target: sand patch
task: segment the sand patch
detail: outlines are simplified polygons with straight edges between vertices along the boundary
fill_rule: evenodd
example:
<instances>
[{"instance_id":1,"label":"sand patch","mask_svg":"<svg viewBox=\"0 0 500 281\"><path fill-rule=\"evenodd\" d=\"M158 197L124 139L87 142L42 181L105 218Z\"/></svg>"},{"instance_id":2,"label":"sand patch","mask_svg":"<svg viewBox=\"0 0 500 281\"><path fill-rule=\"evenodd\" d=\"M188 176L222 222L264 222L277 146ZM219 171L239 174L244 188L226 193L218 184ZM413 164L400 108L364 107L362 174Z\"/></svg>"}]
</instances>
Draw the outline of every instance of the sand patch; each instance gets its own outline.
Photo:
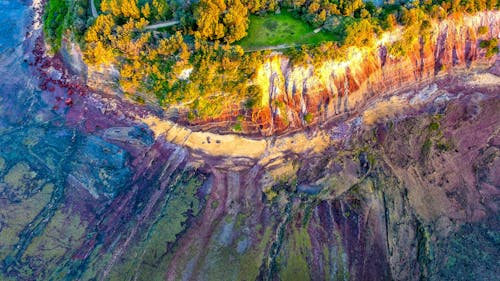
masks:
<instances>
[{"instance_id":1,"label":"sand patch","mask_svg":"<svg viewBox=\"0 0 500 281\"><path fill-rule=\"evenodd\" d=\"M226 135L221 135L208 132L194 132L187 128L176 124L170 121L161 119L154 116L150 116L141 119L154 133L155 137L163 136L167 141L208 155L238 158L262 159L258 163L265 165L269 163L278 156L289 153L296 154L302 154L311 152L318 153L325 150L330 145L330 137L324 132L319 132L312 136L308 136L304 133L298 133L290 136L277 138L274 142L271 138L261 139L253 139L242 136L230 134Z\"/></svg>"}]
</instances>

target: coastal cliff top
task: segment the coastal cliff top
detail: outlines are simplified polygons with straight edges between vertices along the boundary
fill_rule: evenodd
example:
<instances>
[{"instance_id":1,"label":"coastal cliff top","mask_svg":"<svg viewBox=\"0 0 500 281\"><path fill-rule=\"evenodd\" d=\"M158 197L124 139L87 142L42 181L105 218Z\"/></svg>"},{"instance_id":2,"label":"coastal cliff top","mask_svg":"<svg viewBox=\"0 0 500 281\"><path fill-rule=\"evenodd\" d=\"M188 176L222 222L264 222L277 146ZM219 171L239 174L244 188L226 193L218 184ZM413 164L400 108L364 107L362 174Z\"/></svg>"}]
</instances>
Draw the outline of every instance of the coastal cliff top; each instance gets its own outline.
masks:
<instances>
[{"instance_id":1,"label":"coastal cliff top","mask_svg":"<svg viewBox=\"0 0 500 281\"><path fill-rule=\"evenodd\" d=\"M452 46L443 52L450 57L448 64L440 62L441 57L432 58L436 63L406 68L439 68L438 72L470 60L483 58L490 59L498 53L498 4L494 1L477 1L457 4L447 1L385 4L359 1L311 1L203 0L198 2L117 0L47 0L44 19L44 31L51 53L57 53L62 48L81 55L88 70L88 80L95 88L102 89L104 84L116 92L120 92L139 103L153 104L166 109L165 116L185 125L197 126L202 129L225 128L229 132L270 134L315 124L332 116L319 111L324 104L369 87L370 74L389 61L394 65L418 59L423 61L436 53L447 25L442 22L456 22L466 28L468 38L459 38L455 41L470 40L478 49L477 54L464 54L458 63L453 61ZM343 107L335 108L334 115L354 110L347 104L358 104L360 97L341 101ZM279 52L285 59L269 63L270 55ZM318 101L318 92L329 92L331 99ZM477 13L486 10L494 11L492 15L474 18ZM415 80L402 77L398 84ZM456 40L451 36L444 35L444 40ZM333 81L333 86L326 83L329 79ZM429 77L420 73L420 79ZM302 97L294 101L297 93ZM78 49L71 42L79 43ZM465 30L456 30L457 35ZM422 58L414 58L418 53ZM284 92L288 98L281 97Z\"/></svg>"}]
</instances>

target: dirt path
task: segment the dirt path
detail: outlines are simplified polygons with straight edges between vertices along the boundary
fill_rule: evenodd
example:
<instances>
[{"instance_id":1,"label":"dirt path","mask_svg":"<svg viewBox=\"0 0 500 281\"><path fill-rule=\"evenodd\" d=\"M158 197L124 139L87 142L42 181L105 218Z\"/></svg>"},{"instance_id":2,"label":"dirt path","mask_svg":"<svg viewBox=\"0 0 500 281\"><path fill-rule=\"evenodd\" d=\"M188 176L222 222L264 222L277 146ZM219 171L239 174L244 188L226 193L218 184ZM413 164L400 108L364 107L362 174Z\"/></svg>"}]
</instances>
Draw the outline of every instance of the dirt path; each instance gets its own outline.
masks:
<instances>
[{"instance_id":1,"label":"dirt path","mask_svg":"<svg viewBox=\"0 0 500 281\"><path fill-rule=\"evenodd\" d=\"M166 27L168 27L179 24L180 22L176 20L174 20L170 21L162 22L146 26L144 29L148 30L161 28ZM96 0L88 0L90 1L92 17L97 18L99 14L98 14L94 1Z\"/></svg>"},{"instance_id":2,"label":"dirt path","mask_svg":"<svg viewBox=\"0 0 500 281\"><path fill-rule=\"evenodd\" d=\"M172 21L163 22L151 25L146 26L144 29L156 29L164 27L167 27L179 24L180 22L176 20L172 20Z\"/></svg>"},{"instance_id":3,"label":"dirt path","mask_svg":"<svg viewBox=\"0 0 500 281\"><path fill-rule=\"evenodd\" d=\"M94 18L98 17L98 13L95 6L94 0L90 0L91 8L92 15Z\"/></svg>"},{"instance_id":4,"label":"dirt path","mask_svg":"<svg viewBox=\"0 0 500 281\"><path fill-rule=\"evenodd\" d=\"M286 49L302 45L303 44L280 44L282 45L272 46L267 46L255 48L251 48L247 50L244 51L246 52L252 52L268 50L277 50Z\"/></svg>"}]
</instances>

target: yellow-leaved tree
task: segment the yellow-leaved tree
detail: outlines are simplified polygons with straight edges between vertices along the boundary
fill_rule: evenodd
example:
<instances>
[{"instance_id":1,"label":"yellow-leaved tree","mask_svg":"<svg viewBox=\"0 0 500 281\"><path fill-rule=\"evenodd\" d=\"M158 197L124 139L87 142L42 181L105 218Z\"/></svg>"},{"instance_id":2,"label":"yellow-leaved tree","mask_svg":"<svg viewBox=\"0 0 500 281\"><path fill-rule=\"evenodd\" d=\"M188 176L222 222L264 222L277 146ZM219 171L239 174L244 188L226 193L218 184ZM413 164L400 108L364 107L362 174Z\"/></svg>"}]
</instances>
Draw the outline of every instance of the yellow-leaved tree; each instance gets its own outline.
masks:
<instances>
[{"instance_id":1,"label":"yellow-leaved tree","mask_svg":"<svg viewBox=\"0 0 500 281\"><path fill-rule=\"evenodd\" d=\"M121 0L102 0L100 7L102 12L105 13L110 13L114 16L116 17L120 16L122 12L121 9Z\"/></svg>"},{"instance_id":2,"label":"yellow-leaved tree","mask_svg":"<svg viewBox=\"0 0 500 281\"><path fill-rule=\"evenodd\" d=\"M199 3L195 12L195 16L199 34L200 34L201 38L213 40L221 39L224 35L224 27L220 19L221 14L225 11L226 8L224 0L201 0Z\"/></svg>"},{"instance_id":3,"label":"yellow-leaved tree","mask_svg":"<svg viewBox=\"0 0 500 281\"><path fill-rule=\"evenodd\" d=\"M228 0L228 6L229 8L227 12L224 16L223 21L225 28L225 36L224 40L228 43L231 43L240 39L247 35L247 30L249 21L248 18L248 11L246 7L238 0Z\"/></svg>"},{"instance_id":4,"label":"yellow-leaved tree","mask_svg":"<svg viewBox=\"0 0 500 281\"><path fill-rule=\"evenodd\" d=\"M101 5L101 11L104 13L110 13L116 17L122 16L126 18L131 18L138 19L140 16L140 10L138 6L138 0L102 0Z\"/></svg>"},{"instance_id":5,"label":"yellow-leaved tree","mask_svg":"<svg viewBox=\"0 0 500 281\"><path fill-rule=\"evenodd\" d=\"M246 6L242 4L240 0L200 0L195 12L195 17L199 34L202 39L215 40L223 39L226 43L231 43L240 39L246 35L246 31L248 27L248 10Z\"/></svg>"},{"instance_id":6,"label":"yellow-leaved tree","mask_svg":"<svg viewBox=\"0 0 500 281\"><path fill-rule=\"evenodd\" d=\"M95 24L88 29L84 37L87 45L84 53L84 57L87 62L94 65L104 64L108 64L114 61L113 47L112 49L111 42L115 40L112 30L114 25L114 21L112 15L108 14L102 14L97 17Z\"/></svg>"},{"instance_id":7,"label":"yellow-leaved tree","mask_svg":"<svg viewBox=\"0 0 500 281\"><path fill-rule=\"evenodd\" d=\"M138 5L137 0L122 0L121 10L124 17L137 19L140 18L140 11Z\"/></svg>"}]
</instances>

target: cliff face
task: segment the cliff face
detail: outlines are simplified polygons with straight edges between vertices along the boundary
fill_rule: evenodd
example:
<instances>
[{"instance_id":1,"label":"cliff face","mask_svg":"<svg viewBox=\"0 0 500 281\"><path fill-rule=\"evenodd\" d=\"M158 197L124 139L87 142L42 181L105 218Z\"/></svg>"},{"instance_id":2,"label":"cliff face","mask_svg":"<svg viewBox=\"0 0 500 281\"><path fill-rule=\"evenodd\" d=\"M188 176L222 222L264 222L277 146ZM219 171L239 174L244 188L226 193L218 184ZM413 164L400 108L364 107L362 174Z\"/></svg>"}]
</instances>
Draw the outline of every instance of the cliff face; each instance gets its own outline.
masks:
<instances>
[{"instance_id":1,"label":"cliff face","mask_svg":"<svg viewBox=\"0 0 500 281\"><path fill-rule=\"evenodd\" d=\"M371 100L398 94L402 89L428 83L437 77L457 72L490 67L498 57L485 58L486 50L479 48L480 41L500 37L500 11L489 11L432 23L429 35L425 39L421 36L404 47L408 51L402 57L393 57L388 50L391 45L402 36L400 29L387 33L381 34L373 46L359 48L355 47L349 48L342 58L337 60L326 60L316 65L294 66L287 57L280 53L274 52L265 60L257 71L256 79L250 82L259 86L262 90L261 108L251 112L242 109L229 112L222 112L220 116L209 120L188 120L186 111L167 113L166 116L180 117L177 121L182 124L201 131L212 130L225 133L232 132L232 126L239 122L242 126L242 134L260 134L265 136L299 130L309 125L330 123L335 120L349 118L364 110ZM86 82L91 88L115 94L120 72L114 67L89 67L87 72L77 47L67 42L66 48L71 52L62 55L73 69L83 69L79 72L86 77ZM488 27L488 33L480 35L477 29L482 26ZM155 102L146 96L142 96L151 106L155 106ZM243 120L236 121L238 115L243 115Z\"/></svg>"},{"instance_id":2,"label":"cliff face","mask_svg":"<svg viewBox=\"0 0 500 281\"><path fill-rule=\"evenodd\" d=\"M16 107L1 108L4 133L0 139L0 193L1 211L0 279L7 280L390 280L492 280L500 269L495 261L498 254L499 209L500 121L498 77L492 87L479 80L473 91L468 76L466 81L460 79L439 81L428 105L409 111L397 121L379 122L377 126L366 128L347 123L328 131L329 141L319 150L297 150L299 137L280 153L259 153L233 156L184 144L177 139L189 139L180 129L166 128L177 133L171 136L162 131L155 135L142 123L130 116L141 115L141 108L96 95L74 97L74 105L66 111L56 112L44 103L37 92L25 93L12 84L3 101ZM226 146L226 138L207 133L203 146ZM240 151L253 151L257 145L246 141ZM41 96L48 101L54 94L45 90ZM30 102L28 112L22 102L28 95ZM278 146L286 146L281 137L273 141Z\"/></svg>"},{"instance_id":3,"label":"cliff face","mask_svg":"<svg viewBox=\"0 0 500 281\"><path fill-rule=\"evenodd\" d=\"M94 93L77 83L78 77L70 75L58 58L45 57L40 30L32 26L32 37L25 38L21 24L32 22L21 3L13 1L0 2L0 13L7 11L5 26L15 26L15 33L0 33L0 52L12 59L0 62L0 74L5 77L0 115L0 280L494 280L500 270L498 259L500 160L500 78L491 73L460 75L438 79L431 86L375 103L362 115L363 123L354 118L322 130L259 140L197 132L171 123L162 123L161 114L118 98ZM395 108L405 113L387 120L379 117L403 101L410 105ZM40 5L34 6L36 14L41 15Z\"/></svg>"},{"instance_id":4,"label":"cliff face","mask_svg":"<svg viewBox=\"0 0 500 281\"><path fill-rule=\"evenodd\" d=\"M169 264L166 276L168 280L237 280L241 279L274 280L488 280L499 264L483 271L480 263L498 254L495 244L495 236L486 229L498 229L498 195L499 177L495 174L499 164L499 114L498 85L492 89L478 87L469 92L461 80L447 80L437 87L443 96L418 111L419 115L403 117L397 121L381 122L374 128L355 130L320 153L309 153L303 156L290 153L269 165L234 171L210 165L209 193L206 207L198 219L178 241L178 247ZM466 245L477 245L481 249L472 254ZM267 198L274 198L272 202L261 197L261 190L265 191ZM455 96L450 101L442 101L445 96ZM333 139L341 129L337 128L331 134Z\"/></svg>"},{"instance_id":5,"label":"cliff face","mask_svg":"<svg viewBox=\"0 0 500 281\"><path fill-rule=\"evenodd\" d=\"M256 82L263 90L262 104L265 108L261 116L270 117L258 120L262 125L262 133L269 134L306 126L305 115L310 114L313 122L322 123L339 115L360 112L370 99L392 94L396 91L420 82L429 81L439 75L467 69L473 67L491 65L495 58L485 59L485 50L478 47L481 40L498 37L500 33L500 13L496 11L481 13L456 19L450 19L433 24L430 38L425 41L421 38L415 41L413 46L405 46L409 51L403 58L391 57L388 51L390 43L401 36L398 31L388 34L384 34L374 47L350 48L345 59L338 61L327 61L316 67L311 65L296 67L291 66L289 59L279 54L271 55L259 70ZM489 30L487 34L479 35L477 31L479 26L487 26Z\"/></svg>"}]
</instances>

